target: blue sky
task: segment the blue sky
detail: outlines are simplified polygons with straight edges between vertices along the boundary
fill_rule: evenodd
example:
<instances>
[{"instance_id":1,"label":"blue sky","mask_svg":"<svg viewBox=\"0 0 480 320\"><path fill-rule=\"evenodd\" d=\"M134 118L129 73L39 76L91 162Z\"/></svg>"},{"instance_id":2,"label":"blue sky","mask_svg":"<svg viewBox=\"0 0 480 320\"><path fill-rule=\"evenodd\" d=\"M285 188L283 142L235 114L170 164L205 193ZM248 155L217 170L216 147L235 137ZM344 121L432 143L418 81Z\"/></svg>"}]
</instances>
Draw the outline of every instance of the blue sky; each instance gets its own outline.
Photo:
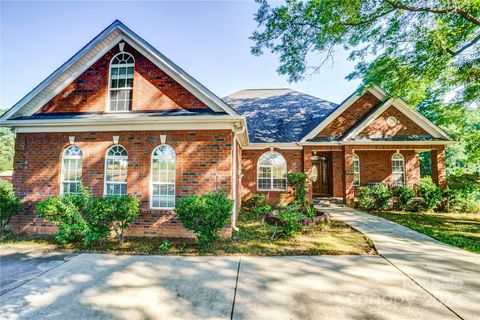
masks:
<instances>
[{"instance_id":1,"label":"blue sky","mask_svg":"<svg viewBox=\"0 0 480 320\"><path fill-rule=\"evenodd\" d=\"M269 52L260 57L251 56L250 49L253 43L248 39L256 25L253 17L258 5L252 1L182 2L111 2L16 2L0 1L0 108L9 108L43 80L115 19L120 20L215 93L221 97L245 88L280 88L288 87L338 103L355 90L359 82L345 80L345 76L353 70L353 63L347 61L345 52L337 52L333 67L324 67L318 75L298 83L288 83L287 78L276 73L278 59Z\"/></svg>"}]
</instances>

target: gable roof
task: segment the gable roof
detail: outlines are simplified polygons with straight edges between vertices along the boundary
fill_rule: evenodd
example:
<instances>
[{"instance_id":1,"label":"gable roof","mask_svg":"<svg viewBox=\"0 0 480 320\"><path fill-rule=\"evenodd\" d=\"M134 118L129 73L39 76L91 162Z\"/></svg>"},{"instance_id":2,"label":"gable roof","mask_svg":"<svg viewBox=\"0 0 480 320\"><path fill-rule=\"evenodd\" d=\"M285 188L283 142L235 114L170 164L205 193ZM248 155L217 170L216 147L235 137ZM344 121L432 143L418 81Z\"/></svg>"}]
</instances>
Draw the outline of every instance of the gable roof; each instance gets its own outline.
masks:
<instances>
[{"instance_id":1,"label":"gable roof","mask_svg":"<svg viewBox=\"0 0 480 320\"><path fill-rule=\"evenodd\" d=\"M93 39L85 46L18 102L4 114L1 120L6 120L15 116L30 116L58 93L72 82L112 48L122 40L127 42L171 77L214 111L225 113L232 115L238 115L238 113L200 83L143 39L118 20L114 22Z\"/></svg>"},{"instance_id":2,"label":"gable roof","mask_svg":"<svg viewBox=\"0 0 480 320\"><path fill-rule=\"evenodd\" d=\"M298 142L308 133L338 108L337 104L306 94L290 89L245 89L232 94L223 99L247 119L248 131L250 142L257 143L277 143Z\"/></svg>"}]
</instances>

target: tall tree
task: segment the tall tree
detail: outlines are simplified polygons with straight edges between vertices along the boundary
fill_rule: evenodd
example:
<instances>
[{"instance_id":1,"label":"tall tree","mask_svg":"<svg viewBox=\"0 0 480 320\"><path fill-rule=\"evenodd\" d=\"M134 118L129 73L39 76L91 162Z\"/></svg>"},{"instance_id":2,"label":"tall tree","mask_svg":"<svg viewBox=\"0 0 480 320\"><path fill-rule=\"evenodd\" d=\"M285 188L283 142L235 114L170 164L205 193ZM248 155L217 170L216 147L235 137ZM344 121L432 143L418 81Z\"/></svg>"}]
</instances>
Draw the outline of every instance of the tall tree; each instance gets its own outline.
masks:
<instances>
[{"instance_id":1,"label":"tall tree","mask_svg":"<svg viewBox=\"0 0 480 320\"><path fill-rule=\"evenodd\" d=\"M12 169L13 167L14 146L15 136L14 132L9 128L4 127L0 127L0 172ZM0 118L5 111L0 109Z\"/></svg>"},{"instance_id":2,"label":"tall tree","mask_svg":"<svg viewBox=\"0 0 480 320\"><path fill-rule=\"evenodd\" d=\"M349 59L356 62L355 69L346 79L362 78L362 85L376 83L394 95L400 96L446 130L455 138L462 140L462 144L449 151L461 154L462 161L458 162L458 154L450 158L449 166L468 165L473 168L480 159L479 113L480 97L480 0L289 0L273 8L266 0L257 0L259 8L255 18L259 26L250 38L256 42L251 51L255 55L261 55L266 48L279 56L280 65L277 72L288 76L290 81L298 81L316 72L326 63L332 60L336 50L343 48L349 52Z\"/></svg>"}]
</instances>

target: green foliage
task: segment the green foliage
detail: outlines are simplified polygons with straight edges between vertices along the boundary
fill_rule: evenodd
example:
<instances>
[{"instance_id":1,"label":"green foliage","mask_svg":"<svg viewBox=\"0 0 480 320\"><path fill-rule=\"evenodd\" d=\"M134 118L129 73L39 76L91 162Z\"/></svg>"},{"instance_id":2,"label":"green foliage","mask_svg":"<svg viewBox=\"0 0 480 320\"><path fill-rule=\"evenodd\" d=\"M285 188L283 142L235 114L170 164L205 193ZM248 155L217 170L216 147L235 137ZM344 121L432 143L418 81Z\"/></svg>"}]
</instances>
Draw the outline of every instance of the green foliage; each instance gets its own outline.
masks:
<instances>
[{"instance_id":1,"label":"green foliage","mask_svg":"<svg viewBox=\"0 0 480 320\"><path fill-rule=\"evenodd\" d=\"M291 0L272 6L265 0L257 0L259 8L255 17L258 27L251 37L255 44L252 49L253 55L261 55L265 49L278 55L280 64L277 70L280 74L288 75L290 81L298 81L316 72L325 64L334 60L334 52L344 50L349 53L349 59L356 62L355 70L346 78L351 79L362 79L362 86L378 84L392 95L404 98L409 105L418 106L420 112L462 143L449 148L447 157L449 169L471 172L480 172L480 109L471 106L480 105L480 36L480 4L478 0L441 1L435 0L426 2L413 0L394 1L388 0ZM310 65L308 61L317 61L316 65Z\"/></svg>"},{"instance_id":2,"label":"green foliage","mask_svg":"<svg viewBox=\"0 0 480 320\"><path fill-rule=\"evenodd\" d=\"M303 206L307 201L307 193L308 195L307 186L307 179L308 179L307 175L303 172L297 172L293 173L288 173L287 177L288 185L293 188L294 201L298 203Z\"/></svg>"},{"instance_id":3,"label":"green foliage","mask_svg":"<svg viewBox=\"0 0 480 320\"><path fill-rule=\"evenodd\" d=\"M410 210L412 201L415 196L415 192L412 187L404 186L400 186L393 189L393 194L396 198L396 201L394 203L394 208L397 210Z\"/></svg>"},{"instance_id":4,"label":"green foliage","mask_svg":"<svg viewBox=\"0 0 480 320\"><path fill-rule=\"evenodd\" d=\"M79 194L50 197L36 205L36 212L39 217L58 226L58 231L56 237L57 241L62 244L69 243L81 238L87 245L93 241L104 241L109 235L111 230L114 231L119 243L123 245L124 237L124 230L128 228L138 215L139 209L139 203L138 199L128 196L116 196L94 197L81 185Z\"/></svg>"},{"instance_id":5,"label":"green foliage","mask_svg":"<svg viewBox=\"0 0 480 320\"><path fill-rule=\"evenodd\" d=\"M308 203L307 202L304 208L305 208L305 214L308 218L312 218L316 216L317 214L316 210L312 204Z\"/></svg>"},{"instance_id":6,"label":"green foliage","mask_svg":"<svg viewBox=\"0 0 480 320\"><path fill-rule=\"evenodd\" d=\"M113 230L120 245L122 245L124 241L124 232L134 221L138 217L139 211L139 199L129 196L108 196L103 198L103 202L108 209L102 214L106 217L106 222L110 224L112 230Z\"/></svg>"},{"instance_id":7,"label":"green foliage","mask_svg":"<svg viewBox=\"0 0 480 320\"><path fill-rule=\"evenodd\" d=\"M272 208L271 206L267 204L262 204L264 205L258 205L253 207L251 211L256 217L263 217L267 214L272 210Z\"/></svg>"},{"instance_id":8,"label":"green foliage","mask_svg":"<svg viewBox=\"0 0 480 320\"><path fill-rule=\"evenodd\" d=\"M11 170L13 168L14 146L15 138L15 134L13 130L9 128L5 127L0 127L0 173L7 170ZM0 109L0 118L5 111Z\"/></svg>"},{"instance_id":9,"label":"green foliage","mask_svg":"<svg viewBox=\"0 0 480 320\"><path fill-rule=\"evenodd\" d=\"M195 195L180 199L177 203L176 213L185 228L194 232L197 236L199 245L202 250L208 249L219 237L219 231L226 226L231 217L231 212L233 208L233 201L229 199L227 195L224 191L214 192L199 195Z\"/></svg>"},{"instance_id":10,"label":"green foliage","mask_svg":"<svg viewBox=\"0 0 480 320\"><path fill-rule=\"evenodd\" d=\"M357 205L360 209L369 211L370 210L378 210L387 209L389 205L390 200L392 196L392 193L389 188L385 185L378 183L372 185L366 186L362 186L358 188L357 199Z\"/></svg>"},{"instance_id":11,"label":"green foliage","mask_svg":"<svg viewBox=\"0 0 480 320\"><path fill-rule=\"evenodd\" d=\"M440 188L432 181L431 177L425 177L421 179L419 186L420 194L424 200L423 206L426 210L430 211L435 209L440 203L442 199L442 192Z\"/></svg>"},{"instance_id":12,"label":"green foliage","mask_svg":"<svg viewBox=\"0 0 480 320\"><path fill-rule=\"evenodd\" d=\"M84 219L78 208L75 204L77 196L69 195L65 196L60 196L50 197L36 205L36 212L39 217L46 221L54 224L58 226L58 231L56 235L56 240L62 244L70 243L79 238L83 235L87 227Z\"/></svg>"},{"instance_id":13,"label":"green foliage","mask_svg":"<svg viewBox=\"0 0 480 320\"><path fill-rule=\"evenodd\" d=\"M12 216L18 214L21 208L21 203L14 193L13 190L12 184L8 182L0 180L0 234L0 240L4 238L6 234L8 224Z\"/></svg>"},{"instance_id":14,"label":"green foliage","mask_svg":"<svg viewBox=\"0 0 480 320\"><path fill-rule=\"evenodd\" d=\"M253 194L249 199L244 202L243 206L242 206L245 211L250 211L255 207L261 206L266 204L266 198L264 194Z\"/></svg>"},{"instance_id":15,"label":"green foliage","mask_svg":"<svg viewBox=\"0 0 480 320\"><path fill-rule=\"evenodd\" d=\"M172 245L168 240L164 240L158 247L158 251L159 250L163 252L168 252L170 249Z\"/></svg>"},{"instance_id":16,"label":"green foliage","mask_svg":"<svg viewBox=\"0 0 480 320\"><path fill-rule=\"evenodd\" d=\"M293 204L287 206L281 207L278 213L277 212L277 217L281 222L279 226L283 234L288 237L300 231L304 228L299 222L305 217L300 209L299 205Z\"/></svg>"},{"instance_id":17,"label":"green foliage","mask_svg":"<svg viewBox=\"0 0 480 320\"><path fill-rule=\"evenodd\" d=\"M462 174L460 175L450 175L448 178L448 189L444 193L444 209L447 211L474 213L480 213L480 176L472 174Z\"/></svg>"}]
</instances>

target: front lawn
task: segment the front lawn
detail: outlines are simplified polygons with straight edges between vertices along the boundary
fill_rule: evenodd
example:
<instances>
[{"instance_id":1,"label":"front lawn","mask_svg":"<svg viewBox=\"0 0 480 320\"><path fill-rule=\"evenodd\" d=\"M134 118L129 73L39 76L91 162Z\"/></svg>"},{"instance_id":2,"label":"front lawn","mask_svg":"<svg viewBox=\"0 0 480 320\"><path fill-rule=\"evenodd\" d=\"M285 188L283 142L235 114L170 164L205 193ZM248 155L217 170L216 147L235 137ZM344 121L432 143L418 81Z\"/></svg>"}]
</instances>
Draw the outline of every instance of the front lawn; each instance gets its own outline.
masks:
<instances>
[{"instance_id":1,"label":"front lawn","mask_svg":"<svg viewBox=\"0 0 480 320\"><path fill-rule=\"evenodd\" d=\"M255 255L262 256L285 255L346 255L377 254L372 244L364 235L338 220L331 220L330 224L312 226L302 233L288 238L281 237L271 240L272 232L269 226L265 224L259 219L246 214L241 214L237 225L241 230L235 233L231 239L224 239L214 244L213 248L207 252L200 253L196 244L193 240L183 239L143 238L126 238L124 244L120 246L114 240L109 240L104 246L94 245L87 246L82 243L76 243L63 246L59 245L53 245L52 248L80 252L103 252L125 254L149 254L212 255ZM16 239L2 245L51 245L55 243L52 238L34 239Z\"/></svg>"},{"instance_id":2,"label":"front lawn","mask_svg":"<svg viewBox=\"0 0 480 320\"><path fill-rule=\"evenodd\" d=\"M480 253L480 214L450 213L421 213L399 212L369 212L372 214L400 224L414 230L425 234L442 242L471 252Z\"/></svg>"}]
</instances>

